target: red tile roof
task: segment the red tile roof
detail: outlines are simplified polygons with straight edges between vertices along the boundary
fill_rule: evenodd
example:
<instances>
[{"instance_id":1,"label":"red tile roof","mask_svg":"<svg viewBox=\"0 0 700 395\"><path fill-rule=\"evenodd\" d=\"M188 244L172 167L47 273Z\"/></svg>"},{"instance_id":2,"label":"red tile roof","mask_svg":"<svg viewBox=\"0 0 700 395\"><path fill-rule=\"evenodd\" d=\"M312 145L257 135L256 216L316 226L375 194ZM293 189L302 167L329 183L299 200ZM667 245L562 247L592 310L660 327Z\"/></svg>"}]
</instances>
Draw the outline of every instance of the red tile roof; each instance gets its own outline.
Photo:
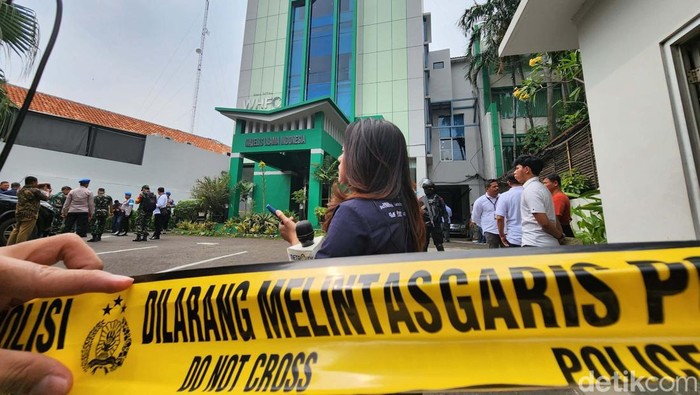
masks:
<instances>
[{"instance_id":1,"label":"red tile roof","mask_svg":"<svg viewBox=\"0 0 700 395\"><path fill-rule=\"evenodd\" d=\"M84 122L109 128L131 132L143 135L160 135L184 144L188 143L199 148L222 154L229 153L232 148L215 140L194 135L189 133L97 108L46 94L36 92L30 107L31 111ZM8 96L17 106L21 107L28 90L8 83L5 87Z\"/></svg>"}]
</instances>

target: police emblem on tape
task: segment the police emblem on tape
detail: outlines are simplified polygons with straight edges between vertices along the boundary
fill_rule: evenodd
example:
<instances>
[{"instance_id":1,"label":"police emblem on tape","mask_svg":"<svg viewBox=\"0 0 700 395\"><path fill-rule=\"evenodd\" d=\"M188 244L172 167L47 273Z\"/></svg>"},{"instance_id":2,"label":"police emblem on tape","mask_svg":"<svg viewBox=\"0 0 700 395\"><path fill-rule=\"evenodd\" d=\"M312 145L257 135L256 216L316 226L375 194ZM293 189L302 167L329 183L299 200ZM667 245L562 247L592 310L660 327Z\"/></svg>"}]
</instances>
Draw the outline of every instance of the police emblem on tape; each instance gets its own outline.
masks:
<instances>
[{"instance_id":1,"label":"police emblem on tape","mask_svg":"<svg viewBox=\"0 0 700 395\"><path fill-rule=\"evenodd\" d=\"M122 366L131 346L131 333L125 317L110 319L113 314L116 316L123 314L126 309L126 304L120 295L114 301L102 309L104 318L94 326L87 336L82 348L81 357L81 366L83 371L95 374L97 370L102 370L106 374L111 372Z\"/></svg>"}]
</instances>

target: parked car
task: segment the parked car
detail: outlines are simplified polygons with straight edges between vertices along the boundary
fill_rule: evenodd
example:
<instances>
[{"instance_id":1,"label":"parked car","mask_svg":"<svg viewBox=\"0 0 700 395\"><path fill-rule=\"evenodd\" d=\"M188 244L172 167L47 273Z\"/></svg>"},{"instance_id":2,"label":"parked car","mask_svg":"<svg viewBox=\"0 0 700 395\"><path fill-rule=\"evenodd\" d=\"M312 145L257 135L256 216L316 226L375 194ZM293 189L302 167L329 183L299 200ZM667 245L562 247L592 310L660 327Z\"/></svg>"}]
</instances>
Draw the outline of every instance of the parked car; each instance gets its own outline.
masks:
<instances>
[{"instance_id":1,"label":"parked car","mask_svg":"<svg viewBox=\"0 0 700 395\"><path fill-rule=\"evenodd\" d=\"M17 202L17 197L8 195L0 194L0 245L6 245L10 235L16 224L15 213ZM46 236L49 234L54 214L51 205L47 201L42 201L40 207L38 219L35 227L30 237L32 239Z\"/></svg>"},{"instance_id":2,"label":"parked car","mask_svg":"<svg viewBox=\"0 0 700 395\"><path fill-rule=\"evenodd\" d=\"M457 222L455 223L451 223L450 226L450 235L452 236L463 237L467 237L468 235L468 229L465 224L464 222Z\"/></svg>"}]
</instances>

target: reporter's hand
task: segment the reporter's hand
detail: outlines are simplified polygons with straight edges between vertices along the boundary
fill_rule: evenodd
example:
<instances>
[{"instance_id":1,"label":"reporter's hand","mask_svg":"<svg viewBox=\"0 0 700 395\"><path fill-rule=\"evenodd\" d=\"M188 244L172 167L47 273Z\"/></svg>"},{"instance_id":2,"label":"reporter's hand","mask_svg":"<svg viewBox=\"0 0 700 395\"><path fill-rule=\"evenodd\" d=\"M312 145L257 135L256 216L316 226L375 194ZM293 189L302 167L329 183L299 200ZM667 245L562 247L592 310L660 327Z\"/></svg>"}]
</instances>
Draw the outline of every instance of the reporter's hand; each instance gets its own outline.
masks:
<instances>
[{"instance_id":1,"label":"reporter's hand","mask_svg":"<svg viewBox=\"0 0 700 395\"><path fill-rule=\"evenodd\" d=\"M299 241L296 235L296 223L293 217L286 217L281 210L277 210L276 215L280 221L279 230L280 230L280 234L284 240L288 241L292 245L298 244Z\"/></svg>"},{"instance_id":2,"label":"reporter's hand","mask_svg":"<svg viewBox=\"0 0 700 395\"><path fill-rule=\"evenodd\" d=\"M8 247L0 248L0 312L37 297L53 297L68 296L91 292L113 293L126 289L132 284L133 278L115 275L101 271L103 264L97 255L76 234L65 234L22 243ZM41 354L0 349L0 393L59 394L67 394L72 386L72 374L67 368L57 361ZM59 261L63 261L68 270L50 266Z\"/></svg>"}]
</instances>

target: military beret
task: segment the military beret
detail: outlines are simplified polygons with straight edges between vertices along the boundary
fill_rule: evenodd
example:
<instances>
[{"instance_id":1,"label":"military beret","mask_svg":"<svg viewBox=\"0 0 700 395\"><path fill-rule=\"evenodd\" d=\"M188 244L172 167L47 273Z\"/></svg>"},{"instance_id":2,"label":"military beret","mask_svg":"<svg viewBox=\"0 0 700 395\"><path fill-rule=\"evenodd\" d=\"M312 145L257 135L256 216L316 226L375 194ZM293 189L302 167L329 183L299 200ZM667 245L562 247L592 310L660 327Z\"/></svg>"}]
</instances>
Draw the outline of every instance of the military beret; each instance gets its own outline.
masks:
<instances>
[{"instance_id":1,"label":"military beret","mask_svg":"<svg viewBox=\"0 0 700 395\"><path fill-rule=\"evenodd\" d=\"M90 179L86 178L82 178L84 179L79 180L79 183L90 183Z\"/></svg>"},{"instance_id":2,"label":"military beret","mask_svg":"<svg viewBox=\"0 0 700 395\"><path fill-rule=\"evenodd\" d=\"M169 196L171 195L171 192L168 191L167 193L166 191L166 195Z\"/></svg>"},{"instance_id":3,"label":"military beret","mask_svg":"<svg viewBox=\"0 0 700 395\"><path fill-rule=\"evenodd\" d=\"M143 185L141 189L144 190L142 189L147 189L151 190L150 189L149 185Z\"/></svg>"}]
</instances>

